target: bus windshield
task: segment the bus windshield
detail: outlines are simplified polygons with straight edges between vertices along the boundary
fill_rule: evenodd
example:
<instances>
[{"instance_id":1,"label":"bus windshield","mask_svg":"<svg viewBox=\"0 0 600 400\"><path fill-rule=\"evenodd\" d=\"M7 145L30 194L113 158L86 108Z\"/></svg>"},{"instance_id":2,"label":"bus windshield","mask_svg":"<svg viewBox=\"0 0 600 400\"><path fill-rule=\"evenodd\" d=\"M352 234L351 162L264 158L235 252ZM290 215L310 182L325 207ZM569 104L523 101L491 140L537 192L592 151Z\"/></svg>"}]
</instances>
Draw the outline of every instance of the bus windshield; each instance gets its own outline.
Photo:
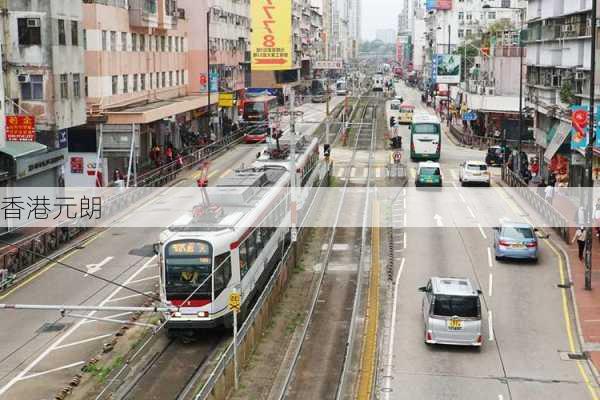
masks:
<instances>
[{"instance_id":1,"label":"bus windshield","mask_svg":"<svg viewBox=\"0 0 600 400\"><path fill-rule=\"evenodd\" d=\"M414 124L412 129L412 133L415 134L439 134L439 126L438 124L430 123L421 123L419 124Z\"/></svg>"},{"instance_id":2,"label":"bus windshield","mask_svg":"<svg viewBox=\"0 0 600 400\"><path fill-rule=\"evenodd\" d=\"M264 108L265 104L262 102L249 102L245 104L244 109L246 114L259 114L264 112Z\"/></svg>"}]
</instances>

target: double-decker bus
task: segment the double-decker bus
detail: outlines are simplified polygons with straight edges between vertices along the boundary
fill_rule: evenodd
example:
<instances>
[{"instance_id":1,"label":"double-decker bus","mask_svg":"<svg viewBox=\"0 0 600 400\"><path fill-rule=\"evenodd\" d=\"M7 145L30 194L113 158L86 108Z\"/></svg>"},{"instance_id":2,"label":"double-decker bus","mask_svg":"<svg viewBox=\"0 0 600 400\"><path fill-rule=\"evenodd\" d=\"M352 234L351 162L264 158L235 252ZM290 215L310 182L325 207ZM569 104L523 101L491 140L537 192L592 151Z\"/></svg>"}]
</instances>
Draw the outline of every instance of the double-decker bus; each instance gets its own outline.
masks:
<instances>
[{"instance_id":1,"label":"double-decker bus","mask_svg":"<svg viewBox=\"0 0 600 400\"><path fill-rule=\"evenodd\" d=\"M244 136L244 143L260 143L265 141L269 131L269 114L275 111L279 108L277 97L265 95L255 97L251 97L244 100L243 113L243 125L248 131Z\"/></svg>"}]
</instances>

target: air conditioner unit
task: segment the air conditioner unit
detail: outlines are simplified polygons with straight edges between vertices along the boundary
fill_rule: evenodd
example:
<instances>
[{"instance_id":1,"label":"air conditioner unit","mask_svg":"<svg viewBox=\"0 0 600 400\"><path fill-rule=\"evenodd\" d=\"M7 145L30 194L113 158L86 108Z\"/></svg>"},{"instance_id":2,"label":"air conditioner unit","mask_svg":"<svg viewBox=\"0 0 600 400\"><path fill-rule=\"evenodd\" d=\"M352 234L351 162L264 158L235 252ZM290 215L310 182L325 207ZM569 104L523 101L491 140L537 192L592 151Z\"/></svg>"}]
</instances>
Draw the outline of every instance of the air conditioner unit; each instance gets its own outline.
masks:
<instances>
[{"instance_id":1,"label":"air conditioner unit","mask_svg":"<svg viewBox=\"0 0 600 400\"><path fill-rule=\"evenodd\" d=\"M19 74L18 77L18 82L21 83L29 83L30 81L30 75L28 74Z\"/></svg>"},{"instance_id":2,"label":"air conditioner unit","mask_svg":"<svg viewBox=\"0 0 600 400\"><path fill-rule=\"evenodd\" d=\"M177 10L177 14L179 19L185 19L185 9L183 8L178 8Z\"/></svg>"},{"instance_id":3,"label":"air conditioner unit","mask_svg":"<svg viewBox=\"0 0 600 400\"><path fill-rule=\"evenodd\" d=\"M28 18L27 21L27 27L40 27L41 25L41 20L38 18Z\"/></svg>"},{"instance_id":4,"label":"air conditioner unit","mask_svg":"<svg viewBox=\"0 0 600 400\"><path fill-rule=\"evenodd\" d=\"M485 90L486 95L490 96L494 96L495 94L495 88L493 87L486 87Z\"/></svg>"}]
</instances>

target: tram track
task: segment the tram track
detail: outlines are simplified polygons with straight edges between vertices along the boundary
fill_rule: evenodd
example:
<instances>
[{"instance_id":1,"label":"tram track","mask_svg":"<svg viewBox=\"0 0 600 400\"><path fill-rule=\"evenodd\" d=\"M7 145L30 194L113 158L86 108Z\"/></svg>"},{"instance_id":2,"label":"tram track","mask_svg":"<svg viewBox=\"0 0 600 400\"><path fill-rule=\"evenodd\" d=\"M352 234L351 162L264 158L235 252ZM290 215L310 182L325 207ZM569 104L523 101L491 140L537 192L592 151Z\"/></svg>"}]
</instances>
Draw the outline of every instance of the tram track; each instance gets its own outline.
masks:
<instances>
[{"instance_id":1,"label":"tram track","mask_svg":"<svg viewBox=\"0 0 600 400\"><path fill-rule=\"evenodd\" d=\"M359 228L342 228L338 226L343 211L344 218L348 218L352 210L361 210L360 204L364 199L347 192L350 187L369 187L372 178L371 167L376 140L377 99L359 99L357 103L358 123L354 122L350 126L357 126L351 158L345 171L344 183L333 225L329 230L327 244L323 246L319 262L321 269L312 297L299 342L292 359L291 366L276 399L305 399L309 398L334 399L338 396L343 379L343 375L352 347L352 322L359 300L361 284L361 257L366 241L368 228L365 219L370 209L368 200L364 202L361 212L351 217L357 219ZM368 164L369 172L365 181L358 185L355 179L351 177L351 168L355 163L359 151L369 151Z\"/></svg>"}]
</instances>

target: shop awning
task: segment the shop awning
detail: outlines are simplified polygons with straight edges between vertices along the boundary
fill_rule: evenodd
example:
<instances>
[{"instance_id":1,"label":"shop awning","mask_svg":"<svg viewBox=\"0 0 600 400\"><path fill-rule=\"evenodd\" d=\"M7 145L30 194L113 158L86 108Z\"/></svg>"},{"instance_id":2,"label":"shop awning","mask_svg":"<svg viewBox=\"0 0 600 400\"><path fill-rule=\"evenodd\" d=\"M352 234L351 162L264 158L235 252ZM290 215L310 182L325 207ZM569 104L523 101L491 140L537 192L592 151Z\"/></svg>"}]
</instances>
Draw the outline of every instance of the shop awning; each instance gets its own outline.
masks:
<instances>
[{"instance_id":1,"label":"shop awning","mask_svg":"<svg viewBox=\"0 0 600 400\"><path fill-rule=\"evenodd\" d=\"M208 105L208 95L202 96L188 96L165 100L125 109L117 111L106 111L108 117L107 124L145 124L160 120L174 115L191 111ZM215 104L218 100L218 93L214 93L211 97L211 103Z\"/></svg>"},{"instance_id":2,"label":"shop awning","mask_svg":"<svg viewBox=\"0 0 600 400\"><path fill-rule=\"evenodd\" d=\"M47 146L37 142L17 142L7 141L4 148L0 148L0 152L5 154L15 159L38 153L42 153L46 151Z\"/></svg>"},{"instance_id":3,"label":"shop awning","mask_svg":"<svg viewBox=\"0 0 600 400\"><path fill-rule=\"evenodd\" d=\"M554 136L548 145L544 154L545 161L550 162L560 147L565 141L569 137L569 133L571 129L571 124L561 121L558 127Z\"/></svg>"}]
</instances>

